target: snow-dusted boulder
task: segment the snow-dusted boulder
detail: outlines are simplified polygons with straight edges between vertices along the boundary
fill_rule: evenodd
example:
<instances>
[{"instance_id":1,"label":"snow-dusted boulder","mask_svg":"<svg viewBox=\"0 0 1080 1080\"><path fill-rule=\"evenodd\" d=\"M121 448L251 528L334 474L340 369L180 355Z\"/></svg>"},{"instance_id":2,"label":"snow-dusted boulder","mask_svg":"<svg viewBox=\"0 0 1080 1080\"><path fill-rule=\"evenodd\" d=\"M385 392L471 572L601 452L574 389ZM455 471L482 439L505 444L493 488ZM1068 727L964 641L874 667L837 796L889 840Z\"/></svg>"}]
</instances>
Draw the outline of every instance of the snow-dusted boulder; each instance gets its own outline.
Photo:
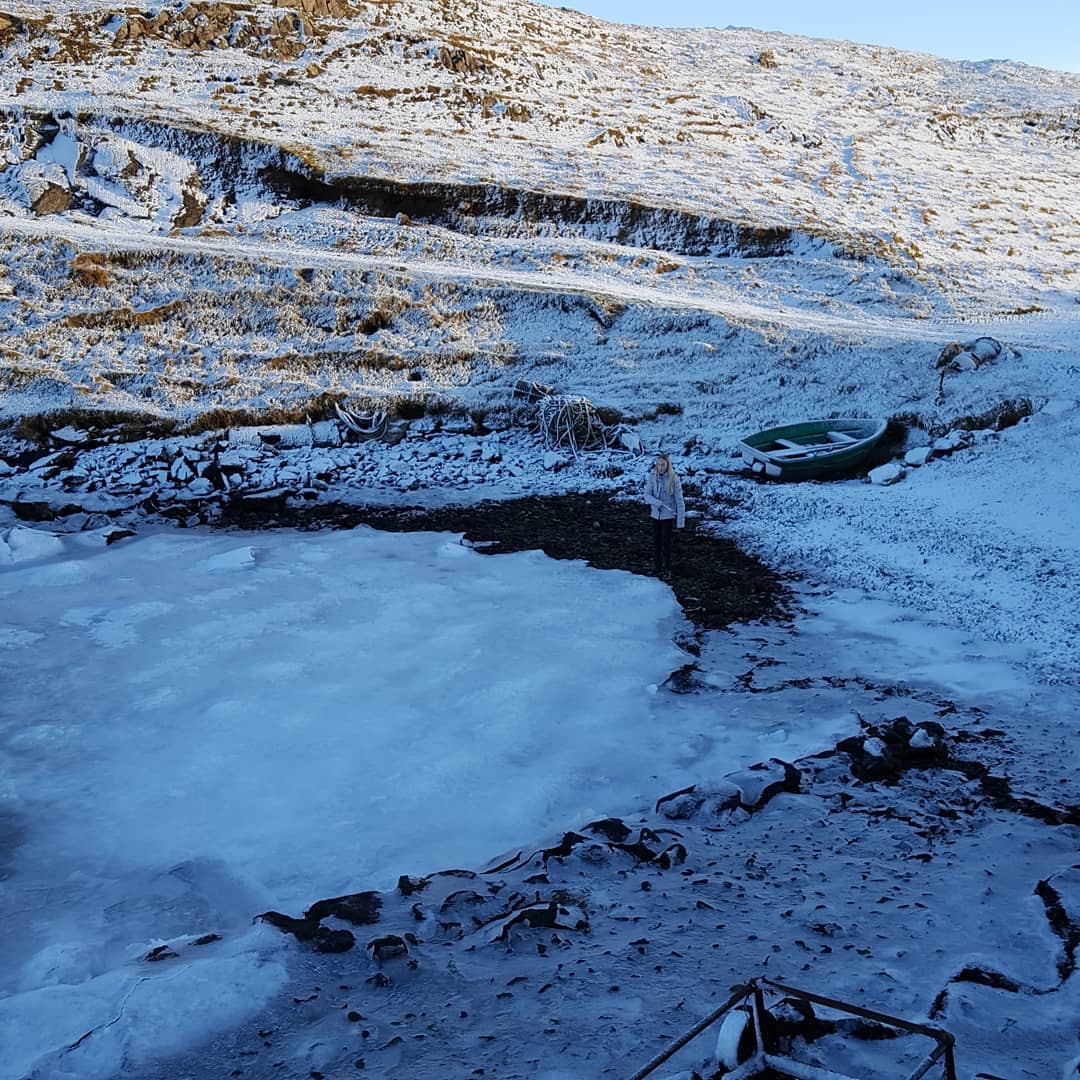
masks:
<instances>
[{"instance_id":1,"label":"snow-dusted boulder","mask_svg":"<svg viewBox=\"0 0 1080 1080\"><path fill-rule=\"evenodd\" d=\"M904 466L898 462L889 462L871 470L867 477L870 483L881 486L893 485L903 479L905 474Z\"/></svg>"},{"instance_id":2,"label":"snow-dusted boulder","mask_svg":"<svg viewBox=\"0 0 1080 1080\"><path fill-rule=\"evenodd\" d=\"M942 455L948 455L971 444L972 436L968 431L954 430L933 441L932 448L935 454Z\"/></svg>"},{"instance_id":3,"label":"snow-dusted boulder","mask_svg":"<svg viewBox=\"0 0 1080 1080\"><path fill-rule=\"evenodd\" d=\"M178 483L187 483L195 477L194 471L181 454L173 463L169 471L171 478Z\"/></svg>"},{"instance_id":4,"label":"snow-dusted boulder","mask_svg":"<svg viewBox=\"0 0 1080 1080\"><path fill-rule=\"evenodd\" d=\"M26 191L27 201L32 211L40 216L66 211L71 205L73 197L66 169L57 162L43 162L31 161L20 166L17 171L17 180Z\"/></svg>"},{"instance_id":5,"label":"snow-dusted boulder","mask_svg":"<svg viewBox=\"0 0 1080 1080\"><path fill-rule=\"evenodd\" d=\"M904 465L911 467L920 467L925 464L933 456L933 449L929 446L923 446L909 450L904 457Z\"/></svg>"},{"instance_id":6,"label":"snow-dusted boulder","mask_svg":"<svg viewBox=\"0 0 1080 1080\"><path fill-rule=\"evenodd\" d=\"M336 447L342 444L342 427L337 421L329 420L312 422L310 426L312 445L319 447Z\"/></svg>"},{"instance_id":7,"label":"snow-dusted boulder","mask_svg":"<svg viewBox=\"0 0 1080 1080\"><path fill-rule=\"evenodd\" d=\"M62 443L76 445L84 443L90 438L89 433L69 425L51 432L50 433L52 439Z\"/></svg>"},{"instance_id":8,"label":"snow-dusted boulder","mask_svg":"<svg viewBox=\"0 0 1080 1080\"><path fill-rule=\"evenodd\" d=\"M52 533L20 526L14 526L4 532L0 532L0 562L15 563L26 562L55 556L63 553L64 546L59 537Z\"/></svg>"},{"instance_id":9,"label":"snow-dusted boulder","mask_svg":"<svg viewBox=\"0 0 1080 1080\"><path fill-rule=\"evenodd\" d=\"M920 727L915 732L909 741L909 746L915 750L927 750L935 748L936 741L932 734L925 729Z\"/></svg>"},{"instance_id":10,"label":"snow-dusted boulder","mask_svg":"<svg viewBox=\"0 0 1080 1080\"><path fill-rule=\"evenodd\" d=\"M862 748L866 754L876 758L885 758L888 752L885 743L880 739L876 737L869 737L864 740Z\"/></svg>"}]
</instances>

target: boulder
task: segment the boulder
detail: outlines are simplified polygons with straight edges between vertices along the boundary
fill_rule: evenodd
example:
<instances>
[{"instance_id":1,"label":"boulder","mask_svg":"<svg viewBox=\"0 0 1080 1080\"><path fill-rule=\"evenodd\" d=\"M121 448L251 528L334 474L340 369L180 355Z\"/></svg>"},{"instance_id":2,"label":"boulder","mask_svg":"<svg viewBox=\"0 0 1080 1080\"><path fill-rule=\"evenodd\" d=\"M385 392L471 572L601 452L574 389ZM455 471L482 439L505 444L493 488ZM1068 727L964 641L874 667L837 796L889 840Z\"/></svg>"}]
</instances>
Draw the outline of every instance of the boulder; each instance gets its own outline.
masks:
<instances>
[{"instance_id":1,"label":"boulder","mask_svg":"<svg viewBox=\"0 0 1080 1080\"><path fill-rule=\"evenodd\" d=\"M905 474L904 466L898 462L889 462L869 471L867 478L870 483L881 486L893 485L903 479Z\"/></svg>"},{"instance_id":2,"label":"boulder","mask_svg":"<svg viewBox=\"0 0 1080 1080\"><path fill-rule=\"evenodd\" d=\"M0 562L25 562L55 556L63 553L64 548L63 543L55 534L20 526L14 526L0 536Z\"/></svg>"},{"instance_id":3,"label":"boulder","mask_svg":"<svg viewBox=\"0 0 1080 1080\"><path fill-rule=\"evenodd\" d=\"M971 444L972 438L970 432L959 430L953 430L933 442L932 447L934 453L940 455L948 455Z\"/></svg>"},{"instance_id":4,"label":"boulder","mask_svg":"<svg viewBox=\"0 0 1080 1080\"><path fill-rule=\"evenodd\" d=\"M27 194L28 203L32 211L40 216L63 212L70 208L73 197L67 173L63 166L55 162L44 162L30 161L21 166L17 171L17 177Z\"/></svg>"},{"instance_id":5,"label":"boulder","mask_svg":"<svg viewBox=\"0 0 1080 1080\"><path fill-rule=\"evenodd\" d=\"M929 446L922 446L908 451L904 457L904 465L911 467L919 467L927 463L933 454L933 449Z\"/></svg>"},{"instance_id":6,"label":"boulder","mask_svg":"<svg viewBox=\"0 0 1080 1080\"><path fill-rule=\"evenodd\" d=\"M408 949L405 941L399 936L395 934L390 934L369 941L366 946L375 961L382 963L387 960L408 956Z\"/></svg>"}]
</instances>

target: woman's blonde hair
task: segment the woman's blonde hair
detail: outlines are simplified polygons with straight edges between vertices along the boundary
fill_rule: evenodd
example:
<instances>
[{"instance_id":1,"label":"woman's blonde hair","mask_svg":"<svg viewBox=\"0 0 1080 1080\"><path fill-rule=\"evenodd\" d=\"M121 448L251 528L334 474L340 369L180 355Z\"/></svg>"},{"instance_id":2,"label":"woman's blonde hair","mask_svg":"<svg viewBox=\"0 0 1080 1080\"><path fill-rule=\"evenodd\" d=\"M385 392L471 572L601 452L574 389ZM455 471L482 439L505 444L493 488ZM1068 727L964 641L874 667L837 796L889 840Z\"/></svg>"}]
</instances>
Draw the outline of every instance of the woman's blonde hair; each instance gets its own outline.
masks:
<instances>
[{"instance_id":1,"label":"woman's blonde hair","mask_svg":"<svg viewBox=\"0 0 1080 1080\"><path fill-rule=\"evenodd\" d=\"M653 467L654 471L659 460L665 461L667 466L666 473L666 477L667 489L669 493L674 492L675 486L675 479L674 470L669 456L665 453L657 453L655 459Z\"/></svg>"}]
</instances>

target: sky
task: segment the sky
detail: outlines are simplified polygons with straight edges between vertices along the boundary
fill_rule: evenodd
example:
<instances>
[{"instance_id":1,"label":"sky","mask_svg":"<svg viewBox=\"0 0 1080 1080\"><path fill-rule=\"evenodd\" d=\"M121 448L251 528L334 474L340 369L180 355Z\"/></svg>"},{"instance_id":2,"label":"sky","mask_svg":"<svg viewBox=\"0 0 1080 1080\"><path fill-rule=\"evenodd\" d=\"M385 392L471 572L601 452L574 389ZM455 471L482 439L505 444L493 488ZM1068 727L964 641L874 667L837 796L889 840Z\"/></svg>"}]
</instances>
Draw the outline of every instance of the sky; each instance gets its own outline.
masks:
<instances>
[{"instance_id":1,"label":"sky","mask_svg":"<svg viewBox=\"0 0 1080 1080\"><path fill-rule=\"evenodd\" d=\"M763 30L889 46L958 60L1013 59L1036 66L1080 72L1080 7L1065 0L1040 0L1022 5L995 0L982 3L960 2L956 3L914 2L902 6L859 3L750 2L718 4L702 0L675 0L659 5L640 0L580 0L567 6L609 21L682 27L748 26Z\"/></svg>"}]
</instances>

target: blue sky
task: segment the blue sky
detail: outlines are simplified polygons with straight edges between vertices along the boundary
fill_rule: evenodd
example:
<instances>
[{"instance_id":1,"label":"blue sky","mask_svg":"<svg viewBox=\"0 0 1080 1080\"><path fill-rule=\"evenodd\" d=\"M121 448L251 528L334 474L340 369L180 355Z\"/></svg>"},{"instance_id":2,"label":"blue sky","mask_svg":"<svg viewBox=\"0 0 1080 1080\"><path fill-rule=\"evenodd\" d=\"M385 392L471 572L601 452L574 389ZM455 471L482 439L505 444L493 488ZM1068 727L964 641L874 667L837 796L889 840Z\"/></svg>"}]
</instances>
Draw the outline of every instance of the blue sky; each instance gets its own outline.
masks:
<instances>
[{"instance_id":1,"label":"blue sky","mask_svg":"<svg viewBox=\"0 0 1080 1080\"><path fill-rule=\"evenodd\" d=\"M610 21L669 26L749 26L807 36L850 40L930 53L947 58L969 60L1012 59L1039 66L1080 72L1080 4L1073 0L1030 0L1024 3L958 0L897 4L861 0L857 3L753 0L718 3L705 0L566 0L565 5Z\"/></svg>"}]
</instances>

